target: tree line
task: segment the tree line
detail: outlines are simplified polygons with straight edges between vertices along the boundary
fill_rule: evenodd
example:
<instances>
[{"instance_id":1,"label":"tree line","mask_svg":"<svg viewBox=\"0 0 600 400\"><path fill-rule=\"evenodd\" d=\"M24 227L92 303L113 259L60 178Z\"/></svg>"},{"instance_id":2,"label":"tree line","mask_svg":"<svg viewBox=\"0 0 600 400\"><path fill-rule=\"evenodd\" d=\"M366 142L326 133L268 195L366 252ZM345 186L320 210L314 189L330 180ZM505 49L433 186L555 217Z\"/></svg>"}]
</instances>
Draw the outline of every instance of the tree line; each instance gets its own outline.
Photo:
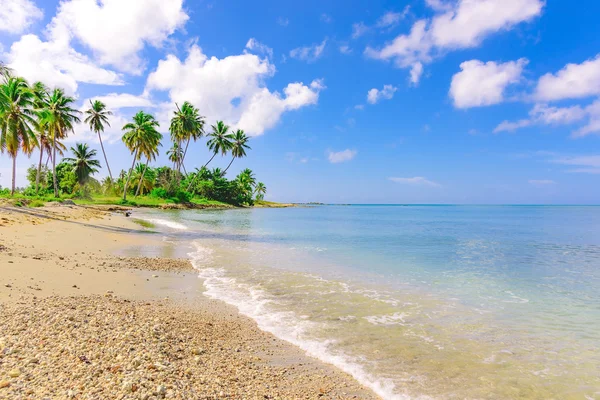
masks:
<instances>
[{"instance_id":1,"label":"tree line","mask_svg":"<svg viewBox=\"0 0 600 400\"><path fill-rule=\"evenodd\" d=\"M12 158L12 186L10 194L14 195L16 188L16 163L19 152L31 156L36 149L40 153L37 165L28 169L29 188L25 189L26 194L37 195L51 193L58 199L61 194L88 196L93 192L108 194L121 193L123 202L127 202L127 195L146 195L188 203L194 196L236 204L253 204L254 200L262 200L266 192L266 185L256 181L253 171L245 168L234 180L226 180L225 174L236 159L245 157L249 146L249 138L240 128L234 131L222 121L217 121L206 134L205 119L197 108L187 101L176 108L170 121L169 130L172 145L166 153L172 165L154 168L149 166L150 162L156 160L164 137L159 131L159 124L153 115L140 110L123 128L122 141L132 156L132 163L128 171L122 170L115 179L110 168L102 137L105 128L110 126L111 111L100 100L90 101L89 108L82 113L74 107L75 99L59 88L50 89L40 82L29 84L24 78L15 76L9 68L0 62L0 152ZM73 157L64 157L66 149L63 142L82 120L98 137L108 175L101 183L92 177L102 167L96 152L85 143L76 143L70 150ZM190 142L196 142L204 137L208 138L206 144L212 155L202 167L189 172L184 168ZM208 166L217 155L231 155L231 160L224 170L217 168L209 171ZM64 158L58 162L58 155Z\"/></svg>"}]
</instances>

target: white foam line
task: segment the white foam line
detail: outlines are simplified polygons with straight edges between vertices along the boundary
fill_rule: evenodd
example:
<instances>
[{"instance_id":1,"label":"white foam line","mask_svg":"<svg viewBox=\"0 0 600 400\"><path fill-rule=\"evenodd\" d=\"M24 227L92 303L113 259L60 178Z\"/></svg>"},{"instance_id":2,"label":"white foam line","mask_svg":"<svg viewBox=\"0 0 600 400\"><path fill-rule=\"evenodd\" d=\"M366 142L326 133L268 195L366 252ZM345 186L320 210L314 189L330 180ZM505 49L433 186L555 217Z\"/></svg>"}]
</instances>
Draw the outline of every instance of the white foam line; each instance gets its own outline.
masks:
<instances>
[{"instance_id":1,"label":"white foam line","mask_svg":"<svg viewBox=\"0 0 600 400\"><path fill-rule=\"evenodd\" d=\"M212 256L212 250L195 243L198 251L190 253L192 265L198 270L200 278L204 279L205 295L225 302L236 307L240 313L251 318L256 321L260 329L270 333L301 348L310 356L333 365L351 375L360 383L372 390L383 399L396 400L408 400L413 399L405 394L395 393L395 385L391 380L375 378L365 371L364 367L345 354L334 353L331 348L334 341L320 341L306 338L306 333L311 331L317 326L314 322L303 320L297 317L294 312L274 311L269 309L268 304L273 302L265 292L255 287L237 282L235 278L227 277L224 269L207 267ZM424 400L430 397L418 397Z\"/></svg>"},{"instance_id":2,"label":"white foam line","mask_svg":"<svg viewBox=\"0 0 600 400\"><path fill-rule=\"evenodd\" d=\"M185 230L189 229L188 227L182 224L173 221L165 220L157 218L139 218L155 224L164 226L168 227L172 229L181 230Z\"/></svg>"}]
</instances>

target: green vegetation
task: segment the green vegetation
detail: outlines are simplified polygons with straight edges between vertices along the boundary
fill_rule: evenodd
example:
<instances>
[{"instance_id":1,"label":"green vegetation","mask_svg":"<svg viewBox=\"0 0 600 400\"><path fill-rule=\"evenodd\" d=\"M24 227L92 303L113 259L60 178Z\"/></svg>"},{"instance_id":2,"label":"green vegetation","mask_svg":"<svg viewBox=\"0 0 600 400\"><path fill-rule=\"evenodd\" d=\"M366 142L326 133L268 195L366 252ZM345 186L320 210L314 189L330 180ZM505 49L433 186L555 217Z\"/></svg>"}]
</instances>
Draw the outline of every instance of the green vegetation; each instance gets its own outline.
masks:
<instances>
[{"instance_id":1,"label":"green vegetation","mask_svg":"<svg viewBox=\"0 0 600 400\"><path fill-rule=\"evenodd\" d=\"M90 101L90 108L84 112L84 122L98 135L108 176L100 181L93 177L102 169L96 150L90 149L87 143L77 143L69 149L70 157L65 158L66 146L62 143L80 122L81 112L74 107L75 99L66 95L61 88L49 89L40 82L31 85L24 79L16 76L0 62L0 152L12 158L12 185L10 190L0 188L0 197L10 197L15 204L37 207L50 200L73 199L82 204L116 204L155 207L179 204L190 207L215 207L252 206L257 201L265 203L266 186L256 180L254 172L247 168L231 180L225 177L228 170L236 159L244 158L250 149L248 136L240 128L234 132L222 121L217 121L205 134L205 120L198 109L188 102L178 105L170 122L169 131L172 144L166 153L173 165L155 167L148 165L158 157L163 138L158 122L153 115L140 111L123 128L122 141L132 155L131 167L113 177L102 140L102 132L110 123L111 112L100 100ZM190 142L199 140L205 136L211 156L201 168L188 172L185 167ZM15 182L17 156L20 152L30 157L34 151L39 151L38 165L31 165L27 170L28 187L19 189ZM211 170L207 167L216 155L232 157L224 171L217 167Z\"/></svg>"}]
</instances>

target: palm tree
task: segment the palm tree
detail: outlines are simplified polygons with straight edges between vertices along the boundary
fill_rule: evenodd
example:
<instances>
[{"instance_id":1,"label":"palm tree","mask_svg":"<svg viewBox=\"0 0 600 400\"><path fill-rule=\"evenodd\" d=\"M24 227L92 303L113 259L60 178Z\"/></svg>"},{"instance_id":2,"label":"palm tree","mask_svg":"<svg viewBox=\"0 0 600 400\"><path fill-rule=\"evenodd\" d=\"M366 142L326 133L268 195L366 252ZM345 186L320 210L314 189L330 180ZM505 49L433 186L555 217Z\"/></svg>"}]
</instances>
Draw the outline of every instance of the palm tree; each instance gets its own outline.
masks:
<instances>
[{"instance_id":1,"label":"palm tree","mask_svg":"<svg viewBox=\"0 0 600 400\"><path fill-rule=\"evenodd\" d=\"M50 95L48 99L47 105L44 109L40 111L40 119L41 123L46 124L50 133L50 137L52 142L52 152L54 196L59 197L56 173L56 153L58 140L64 139L69 131L73 131L74 125L81 121L77 115L81 112L71 107L75 100L72 97L65 95L64 90L56 88Z\"/></svg>"},{"instance_id":2,"label":"palm tree","mask_svg":"<svg viewBox=\"0 0 600 400\"><path fill-rule=\"evenodd\" d=\"M232 145L231 139L234 137L228 133L229 129L229 126L225 125L223 121L217 121L217 124L211 126L213 131L208 135L210 138L207 142L208 149L213 152L213 156L209 160L203 167L207 167L207 166L214 158L217 154L226 155ZM195 177L191 181L187 189L189 191L193 184L195 179Z\"/></svg>"},{"instance_id":3,"label":"palm tree","mask_svg":"<svg viewBox=\"0 0 600 400\"><path fill-rule=\"evenodd\" d=\"M233 136L233 141L231 147L232 159L227 167L224 172L226 172L232 164L235 158L242 158L246 156L246 149L252 149L246 143L250 140L246 135L243 130L237 130Z\"/></svg>"},{"instance_id":4,"label":"palm tree","mask_svg":"<svg viewBox=\"0 0 600 400\"><path fill-rule=\"evenodd\" d=\"M123 141L133 155L134 155L132 165L130 169L124 186L123 197L123 201L126 201L127 190L135 162L139 160L142 152L146 152L149 148L153 147L158 148L162 136L157 130L159 124L153 116L140 110L133 118L133 122L127 124L122 128L125 132L122 138Z\"/></svg>"},{"instance_id":5,"label":"palm tree","mask_svg":"<svg viewBox=\"0 0 600 400\"><path fill-rule=\"evenodd\" d=\"M0 76L8 77L8 76L12 74L12 69L7 66L7 65L0 61Z\"/></svg>"},{"instance_id":6,"label":"palm tree","mask_svg":"<svg viewBox=\"0 0 600 400\"><path fill-rule=\"evenodd\" d=\"M177 171L177 167L182 160L183 154L183 152L181 148L178 143L173 143L173 145L171 149L167 151L167 153L169 161L173 162L173 169Z\"/></svg>"},{"instance_id":7,"label":"palm tree","mask_svg":"<svg viewBox=\"0 0 600 400\"><path fill-rule=\"evenodd\" d=\"M137 163L135 167L132 178L138 180L138 186L136 191L136 195L150 192L154 187L156 179L156 172L152 168L148 168L148 164Z\"/></svg>"},{"instance_id":8,"label":"palm tree","mask_svg":"<svg viewBox=\"0 0 600 400\"><path fill-rule=\"evenodd\" d=\"M246 168L238 175L238 179L252 186L255 186L256 182L255 176L253 171L251 170L252 169Z\"/></svg>"},{"instance_id":9,"label":"palm tree","mask_svg":"<svg viewBox=\"0 0 600 400\"><path fill-rule=\"evenodd\" d=\"M42 121L39 113L47 106L49 94L48 88L42 83L38 81L33 84L32 89L34 96L34 107L38 115L38 124L37 128L38 146L40 150L40 154L36 177L36 193L39 193L39 184L44 151L47 147L47 132L48 128L47 124Z\"/></svg>"},{"instance_id":10,"label":"palm tree","mask_svg":"<svg viewBox=\"0 0 600 400\"><path fill-rule=\"evenodd\" d=\"M13 160L12 171L12 184L11 195L14 195L16 182L16 158L20 149L30 156L32 150L37 144L37 139L32 129L37 127L37 122L35 118L34 103L35 99L34 94L26 81L22 78L7 76L4 82L0 86L0 152L7 151Z\"/></svg>"},{"instance_id":11,"label":"palm tree","mask_svg":"<svg viewBox=\"0 0 600 400\"><path fill-rule=\"evenodd\" d=\"M147 140L143 142L139 152L139 157L145 156L146 162L139 181L136 191L135 196L137 197L140 191L148 165L150 159L155 160L159 153L158 151L158 147L161 146L160 140L162 139L162 135L156 131L149 136Z\"/></svg>"},{"instance_id":12,"label":"palm tree","mask_svg":"<svg viewBox=\"0 0 600 400\"><path fill-rule=\"evenodd\" d=\"M102 102L98 100L92 101L90 100L91 107L85 111L86 117L84 122L89 124L90 129L98 135L99 140L111 181L113 180L112 174L109 165L103 144L101 134L104 130L104 125L111 126L107 118L113 113L106 109L106 105Z\"/></svg>"},{"instance_id":13,"label":"palm tree","mask_svg":"<svg viewBox=\"0 0 600 400\"><path fill-rule=\"evenodd\" d=\"M92 175L97 172L101 166L99 161L95 158L97 153L96 150L89 149L88 144L76 143L75 147L71 147L70 149L74 156L73 158L66 158L64 160L73 164L73 171L77 178L78 183L82 187L86 184L90 177Z\"/></svg>"},{"instance_id":14,"label":"palm tree","mask_svg":"<svg viewBox=\"0 0 600 400\"><path fill-rule=\"evenodd\" d=\"M264 200L264 197L267 191L267 189L263 182L258 182L255 187L256 199L259 200Z\"/></svg>"},{"instance_id":15,"label":"palm tree","mask_svg":"<svg viewBox=\"0 0 600 400\"><path fill-rule=\"evenodd\" d=\"M176 103L177 108L171 121L170 127L171 137L174 142L182 149L182 142L186 140L186 145L181 158L177 163L176 168L179 173L180 173L190 141L192 139L195 141L201 138L204 133L204 117L199 115L199 110L186 100L180 108Z\"/></svg>"}]
</instances>

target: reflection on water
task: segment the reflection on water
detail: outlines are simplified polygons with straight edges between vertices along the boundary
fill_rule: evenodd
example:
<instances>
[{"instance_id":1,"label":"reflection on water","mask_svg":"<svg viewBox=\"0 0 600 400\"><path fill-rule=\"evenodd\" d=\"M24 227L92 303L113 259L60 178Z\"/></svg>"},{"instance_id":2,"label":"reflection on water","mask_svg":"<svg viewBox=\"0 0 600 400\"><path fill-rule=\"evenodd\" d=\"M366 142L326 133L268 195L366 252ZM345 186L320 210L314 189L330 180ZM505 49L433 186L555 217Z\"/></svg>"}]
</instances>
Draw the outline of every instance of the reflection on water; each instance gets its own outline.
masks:
<instances>
[{"instance_id":1,"label":"reflection on water","mask_svg":"<svg viewBox=\"0 0 600 400\"><path fill-rule=\"evenodd\" d=\"M158 256L176 257L188 254L204 279L207 294L238 306L242 312L256 319L261 327L304 348L313 355L340 366L386 398L482 398L579 399L600 397L600 233L600 208L590 207L320 207L311 209L151 212L137 217L167 221L159 225L164 237L164 247L148 249Z\"/></svg>"}]
</instances>

